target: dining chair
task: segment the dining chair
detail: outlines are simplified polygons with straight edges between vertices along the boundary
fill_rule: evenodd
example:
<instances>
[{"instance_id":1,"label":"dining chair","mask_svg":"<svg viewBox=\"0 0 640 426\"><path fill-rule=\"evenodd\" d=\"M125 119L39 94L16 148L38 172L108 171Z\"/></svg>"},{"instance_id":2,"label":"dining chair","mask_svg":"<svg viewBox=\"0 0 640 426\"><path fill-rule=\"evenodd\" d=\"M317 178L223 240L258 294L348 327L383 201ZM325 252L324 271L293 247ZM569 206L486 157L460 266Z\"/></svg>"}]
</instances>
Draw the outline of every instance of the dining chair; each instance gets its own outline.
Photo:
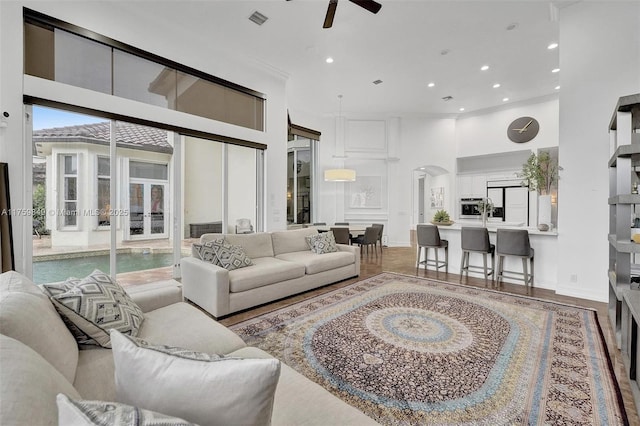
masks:
<instances>
[{"instance_id":1,"label":"dining chair","mask_svg":"<svg viewBox=\"0 0 640 426\"><path fill-rule=\"evenodd\" d=\"M380 224L374 223L370 226L375 227L376 227L379 229L379 233L378 238L376 245L376 247L379 242L380 248L381 255L382 253L383 246L382 241L383 234L384 224Z\"/></svg>"},{"instance_id":2,"label":"dining chair","mask_svg":"<svg viewBox=\"0 0 640 426\"><path fill-rule=\"evenodd\" d=\"M437 273L442 266L448 274L448 241L440 238L440 235L437 226L425 224L419 224L416 229L417 231L417 241L418 249L416 265L416 272L421 264L425 265L425 272L428 265L434 266ZM445 261L439 261L438 252L440 248L444 249L445 255ZM433 248L435 252L435 260L432 259L428 259L429 248ZM425 250L425 255L424 260L420 260L423 247Z\"/></svg>"},{"instance_id":3,"label":"dining chair","mask_svg":"<svg viewBox=\"0 0 640 426\"><path fill-rule=\"evenodd\" d=\"M365 246L368 254L369 252L369 246L373 246L374 252L377 257L377 251L375 247L378 235L378 228L374 227L367 227L364 234L359 236L352 239L352 243L360 245L361 251L361 256L363 252L362 247Z\"/></svg>"},{"instance_id":4,"label":"dining chair","mask_svg":"<svg viewBox=\"0 0 640 426\"><path fill-rule=\"evenodd\" d=\"M523 280L525 287L529 286L529 290L533 286L534 280L534 250L530 244L529 234L527 230L507 229L499 229L497 230L496 245L496 253L498 257L498 264L496 277L497 285L500 285L506 273L512 276L506 275L507 278L518 279ZM522 259L522 272L504 270L504 258L507 256L516 257Z\"/></svg>"},{"instance_id":5,"label":"dining chair","mask_svg":"<svg viewBox=\"0 0 640 426\"><path fill-rule=\"evenodd\" d=\"M495 245L490 243L488 230L484 227L463 227L461 229L461 244L462 254L460 272L460 281L465 271L468 280L469 270L482 270L484 274L485 282L490 275L493 284L495 265ZM483 260L483 266L470 265L470 253L477 253L482 254ZM491 254L491 268L487 267L487 255Z\"/></svg>"},{"instance_id":6,"label":"dining chair","mask_svg":"<svg viewBox=\"0 0 640 426\"><path fill-rule=\"evenodd\" d=\"M347 244L347 245L351 244L350 233L349 235L349 230L348 228L340 227L331 227L330 229L333 233L336 243L341 244Z\"/></svg>"}]
</instances>

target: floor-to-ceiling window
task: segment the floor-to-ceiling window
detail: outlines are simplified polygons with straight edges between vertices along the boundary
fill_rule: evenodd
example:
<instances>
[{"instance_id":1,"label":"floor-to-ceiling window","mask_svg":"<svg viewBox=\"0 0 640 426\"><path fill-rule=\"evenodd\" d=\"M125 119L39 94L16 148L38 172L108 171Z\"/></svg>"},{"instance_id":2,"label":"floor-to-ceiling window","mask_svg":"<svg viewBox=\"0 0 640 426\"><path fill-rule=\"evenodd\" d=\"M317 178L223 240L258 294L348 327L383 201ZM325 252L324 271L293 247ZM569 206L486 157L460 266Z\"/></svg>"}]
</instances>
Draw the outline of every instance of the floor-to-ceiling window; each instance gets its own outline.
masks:
<instances>
[{"instance_id":1,"label":"floor-to-ceiling window","mask_svg":"<svg viewBox=\"0 0 640 426\"><path fill-rule=\"evenodd\" d=\"M314 154L315 140L298 136L294 136L292 140L288 141L287 154L287 224L306 224L316 220L312 217L314 210L314 174Z\"/></svg>"}]
</instances>

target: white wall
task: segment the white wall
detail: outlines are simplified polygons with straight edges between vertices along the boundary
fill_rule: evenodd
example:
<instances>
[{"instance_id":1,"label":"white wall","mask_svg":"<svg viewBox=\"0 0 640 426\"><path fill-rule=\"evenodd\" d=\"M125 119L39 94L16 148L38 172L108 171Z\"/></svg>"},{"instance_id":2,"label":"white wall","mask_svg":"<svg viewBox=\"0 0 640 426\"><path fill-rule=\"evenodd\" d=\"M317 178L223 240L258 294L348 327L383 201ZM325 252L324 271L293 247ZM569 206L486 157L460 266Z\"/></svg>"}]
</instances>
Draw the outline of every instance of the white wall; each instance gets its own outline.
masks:
<instances>
[{"instance_id":1,"label":"white wall","mask_svg":"<svg viewBox=\"0 0 640 426\"><path fill-rule=\"evenodd\" d=\"M559 208L559 250L558 293L602 301L608 300L608 203L608 174L609 144L608 125L618 98L640 92L640 2L581 2L561 10L560 19L560 63L561 73L559 158L564 169L558 186L562 198Z\"/></svg>"},{"instance_id":2,"label":"white wall","mask_svg":"<svg viewBox=\"0 0 640 426\"><path fill-rule=\"evenodd\" d=\"M26 128L23 124L23 95L26 94L101 110L117 112L128 115L261 143L268 145L265 168L266 175L265 190L267 201L265 212L265 228L270 229L286 229L286 151L287 129L286 100L286 77L272 70L262 69L257 65L235 58L219 59L211 40L180 39L182 33L174 31L168 33L166 24L171 18L149 13L142 16L121 13L113 2L85 2L81 3L60 1L32 2L31 1L0 2L0 48L2 55L0 66L0 110L9 112L8 127L0 129L0 161L9 163L12 208L25 208L31 198L31 189L25 183L27 171L31 162L31 150L23 144ZM260 132L135 102L28 76L23 77L23 26L23 5L38 11L85 28L263 93L267 96L265 132ZM14 218L14 247L17 269L23 272L30 261L30 226L25 218ZM211 52L203 56L202 52Z\"/></svg>"},{"instance_id":3,"label":"white wall","mask_svg":"<svg viewBox=\"0 0 640 426\"><path fill-rule=\"evenodd\" d=\"M558 99L554 97L520 103L513 106L508 106L493 111L470 115L463 115L456 122L456 157L463 157L517 151L529 149L534 151L539 148L558 146L558 110L559 106ZM514 143L507 138L507 127L517 117L528 116L535 118L539 122L540 128L538 135L531 141L526 143Z\"/></svg>"}]
</instances>

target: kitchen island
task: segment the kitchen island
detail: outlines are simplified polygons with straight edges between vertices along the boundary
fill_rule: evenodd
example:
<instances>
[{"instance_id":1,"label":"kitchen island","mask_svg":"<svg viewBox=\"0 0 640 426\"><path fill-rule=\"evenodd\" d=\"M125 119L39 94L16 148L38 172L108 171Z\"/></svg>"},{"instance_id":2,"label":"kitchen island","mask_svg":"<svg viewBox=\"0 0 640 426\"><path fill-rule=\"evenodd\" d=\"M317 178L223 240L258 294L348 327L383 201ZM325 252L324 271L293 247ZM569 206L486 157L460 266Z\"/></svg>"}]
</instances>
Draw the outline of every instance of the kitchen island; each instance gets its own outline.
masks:
<instances>
[{"instance_id":1,"label":"kitchen island","mask_svg":"<svg viewBox=\"0 0 640 426\"><path fill-rule=\"evenodd\" d=\"M547 231L541 231L533 227L517 226L520 224L499 222L488 222L487 227L491 244L495 244L497 228L516 229L525 229L529 231L531 245L535 251L534 287L556 290L558 265L557 230ZM449 241L449 273L459 274L462 253L461 246L461 227L466 226L482 227L481 220L461 220L451 225L438 225L441 238ZM519 258L506 257L504 267L508 270L521 272L523 267ZM482 265L482 255L472 253L470 259L471 265ZM416 228L413 227L410 236L412 247L417 248ZM482 273L470 271L468 276L483 277ZM511 282L524 285L521 281L506 278L504 282ZM433 258L433 251L431 250L430 258ZM420 260L424 260L424 252ZM444 258L442 253L439 258ZM424 264L419 266L424 269Z\"/></svg>"}]
</instances>

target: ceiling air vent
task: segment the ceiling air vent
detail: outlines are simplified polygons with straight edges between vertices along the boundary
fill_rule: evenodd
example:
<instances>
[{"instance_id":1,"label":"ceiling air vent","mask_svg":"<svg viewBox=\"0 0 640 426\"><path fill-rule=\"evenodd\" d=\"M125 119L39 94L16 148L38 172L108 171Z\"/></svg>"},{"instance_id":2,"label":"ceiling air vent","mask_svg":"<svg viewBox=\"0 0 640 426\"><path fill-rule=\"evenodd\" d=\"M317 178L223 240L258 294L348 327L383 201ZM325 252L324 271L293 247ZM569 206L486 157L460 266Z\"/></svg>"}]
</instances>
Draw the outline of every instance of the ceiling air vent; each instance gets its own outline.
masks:
<instances>
[{"instance_id":1,"label":"ceiling air vent","mask_svg":"<svg viewBox=\"0 0 640 426\"><path fill-rule=\"evenodd\" d=\"M258 25L261 25L265 23L268 19L268 17L257 11L254 11L252 15L248 19Z\"/></svg>"},{"instance_id":2,"label":"ceiling air vent","mask_svg":"<svg viewBox=\"0 0 640 426\"><path fill-rule=\"evenodd\" d=\"M378 85L382 83L383 81L379 79L378 79L374 81L373 80L373 84Z\"/></svg>"},{"instance_id":3,"label":"ceiling air vent","mask_svg":"<svg viewBox=\"0 0 640 426\"><path fill-rule=\"evenodd\" d=\"M442 98L442 100L447 101L449 101L453 99L453 97L451 96L446 96Z\"/></svg>"}]
</instances>

